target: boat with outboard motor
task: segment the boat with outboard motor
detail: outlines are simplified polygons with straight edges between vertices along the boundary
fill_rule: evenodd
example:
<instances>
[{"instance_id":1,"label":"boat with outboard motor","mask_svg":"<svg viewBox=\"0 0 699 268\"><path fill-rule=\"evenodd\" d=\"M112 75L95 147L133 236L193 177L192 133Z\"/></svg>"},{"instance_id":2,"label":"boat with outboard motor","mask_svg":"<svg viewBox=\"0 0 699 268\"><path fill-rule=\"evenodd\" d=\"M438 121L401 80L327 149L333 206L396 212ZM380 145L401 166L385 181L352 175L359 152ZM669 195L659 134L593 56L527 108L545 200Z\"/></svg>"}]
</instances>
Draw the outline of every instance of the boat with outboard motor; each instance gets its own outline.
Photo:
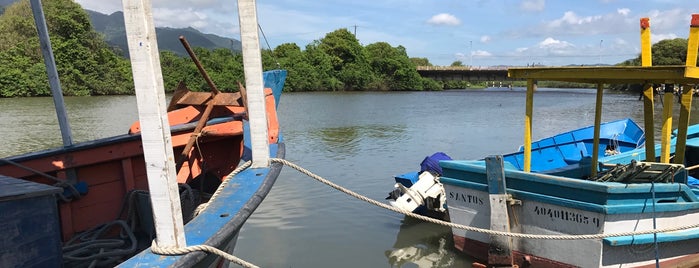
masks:
<instances>
[{"instance_id":1,"label":"boat with outboard motor","mask_svg":"<svg viewBox=\"0 0 699 268\"><path fill-rule=\"evenodd\" d=\"M481 160L441 160L439 165L443 172L438 181L444 185L450 220L454 225L452 231L455 248L478 260L479 266L560 267L696 267L699 263L699 223L699 190L695 187L699 164L699 125L689 125L693 89L699 85L699 68L696 61L699 48L699 14L693 14L691 22L686 61L684 66L650 66L650 24L647 18L641 19L641 66L538 67L508 69L509 78L527 80L522 158L519 168L500 155L493 155ZM547 167L536 170L541 164L531 143L532 131L533 100L537 81L561 81L597 84L592 153L588 165L577 165L561 173ZM610 84L643 84L644 127L646 138L645 147L609 156L599 157L603 149L601 120L604 85ZM677 84L681 89L679 118L676 131L672 133L673 94L664 94L659 146L655 146L653 85L664 84L665 92L673 92Z\"/></svg>"},{"instance_id":2,"label":"boat with outboard motor","mask_svg":"<svg viewBox=\"0 0 699 268\"><path fill-rule=\"evenodd\" d=\"M394 189L387 198L393 207L440 219L448 219L448 213L446 209L446 194L439 179L443 172L438 162L442 160L453 160L448 155L442 152L438 152L424 158L420 165L420 170L395 176L395 182ZM569 174L573 172L580 172L589 173L590 162L594 144L594 125L558 134L531 143L533 171L554 175L573 175L581 177L589 176L589 174ZM645 137L642 128L630 118L626 118L601 124L599 150L598 157L611 156L643 147L645 143ZM524 146L520 146L518 151L503 155L504 163L514 169L523 170Z\"/></svg>"}]
</instances>

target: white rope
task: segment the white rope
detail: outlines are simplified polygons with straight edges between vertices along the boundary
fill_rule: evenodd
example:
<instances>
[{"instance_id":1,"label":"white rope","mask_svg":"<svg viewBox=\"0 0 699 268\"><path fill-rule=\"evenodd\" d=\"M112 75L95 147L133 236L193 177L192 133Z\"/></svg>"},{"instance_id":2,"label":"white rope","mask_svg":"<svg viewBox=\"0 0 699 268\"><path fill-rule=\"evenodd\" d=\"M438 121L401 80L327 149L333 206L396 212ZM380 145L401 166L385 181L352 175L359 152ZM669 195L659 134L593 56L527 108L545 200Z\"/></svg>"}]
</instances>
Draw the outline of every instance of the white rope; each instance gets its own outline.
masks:
<instances>
[{"instance_id":1,"label":"white rope","mask_svg":"<svg viewBox=\"0 0 699 268\"><path fill-rule=\"evenodd\" d=\"M358 199L388 210L433 223L454 228L491 235L507 236L508 237L534 239L565 240L576 240L599 239L611 237L628 236L671 232L690 229L699 227L699 224L661 229L655 229L640 231L625 232L602 234L576 235L542 235L515 233L478 228L444 221L428 217L404 210L393 207L369 198L338 185L284 159L274 158L270 158L271 162L281 163L294 169L310 177L335 189ZM214 247L206 245L198 245L179 248L160 248L154 240L151 246L151 250L154 254L165 255L181 255L197 251L203 251L218 255L232 262L247 268L259 267ZM251 165L251 161L248 161L226 176L220 186L212 196L209 201L210 202L216 198L231 178ZM195 209L195 215L197 215L206 208L206 202Z\"/></svg>"},{"instance_id":2,"label":"white rope","mask_svg":"<svg viewBox=\"0 0 699 268\"><path fill-rule=\"evenodd\" d=\"M154 239L151 245L151 250L154 254L163 255L182 255L193 252L199 251L203 251L218 255L227 260L247 268L257 268L257 266L212 246L206 245L197 245L178 248L166 248L158 246ZM233 177L251 165L252 161L247 161L225 177L217 189L207 203L203 203L196 208L194 212L194 218L208 207L208 203L214 200L218 196Z\"/></svg>"},{"instance_id":3,"label":"white rope","mask_svg":"<svg viewBox=\"0 0 699 268\"><path fill-rule=\"evenodd\" d=\"M249 268L258 268L258 266L241 259L219 249L212 246L206 245L199 245L191 246L180 248L162 248L158 246L154 239L151 246L151 250L154 254L165 255L181 255L193 252L199 251L203 251L218 255L224 258L229 261L237 264L244 267Z\"/></svg>"},{"instance_id":4,"label":"white rope","mask_svg":"<svg viewBox=\"0 0 699 268\"><path fill-rule=\"evenodd\" d=\"M231 178L232 178L239 173L250 166L252 162L253 161L248 161L243 164L234 170L222 180L222 182L218 187L217 189L211 197L208 202L200 204L195 210L194 213L194 218L207 208L209 203L214 200L216 199L216 198L225 187L227 185Z\"/></svg>"},{"instance_id":5,"label":"white rope","mask_svg":"<svg viewBox=\"0 0 699 268\"><path fill-rule=\"evenodd\" d=\"M335 184L307 170L284 159L272 158L271 161L284 164L310 177L335 189L351 196L382 208L406 215L412 217L433 223L463 230L487 234L519 238L536 239L563 240L575 240L600 239L612 237L627 236L661 233L685 230L699 227L699 224L661 229L655 229L640 231L625 232L602 234L574 235L542 235L515 233L478 228L439 220L400 209L391 206L371 199Z\"/></svg>"}]
</instances>

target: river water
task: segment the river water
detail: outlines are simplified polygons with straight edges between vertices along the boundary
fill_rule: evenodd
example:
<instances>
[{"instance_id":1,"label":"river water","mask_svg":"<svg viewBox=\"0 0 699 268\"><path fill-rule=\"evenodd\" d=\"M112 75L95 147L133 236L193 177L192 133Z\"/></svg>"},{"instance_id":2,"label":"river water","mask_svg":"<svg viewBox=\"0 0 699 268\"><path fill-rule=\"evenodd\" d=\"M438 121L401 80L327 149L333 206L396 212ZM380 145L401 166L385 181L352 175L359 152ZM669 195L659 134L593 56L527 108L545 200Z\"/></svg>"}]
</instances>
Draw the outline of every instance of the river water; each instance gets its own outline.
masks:
<instances>
[{"instance_id":1,"label":"river water","mask_svg":"<svg viewBox=\"0 0 699 268\"><path fill-rule=\"evenodd\" d=\"M432 92L360 92L288 93L282 96L279 117L287 150L287 159L323 177L373 199L383 200L392 188L394 175L418 169L420 161L426 156L438 151L445 152L454 158L469 159L481 158L490 154L503 154L517 149L522 143L525 92L520 88ZM245 225L238 240L235 255L263 267L469 267L472 260L454 251L450 228L420 222L348 197L287 167L282 172L270 194ZM0 148L0 157L62 145L51 98L0 99L0 134L5 139ZM135 96L109 96L105 97L69 97L65 99L76 142L125 133L137 117ZM594 121L595 90L565 90L540 88L535 95L533 139L538 139L564 131L591 125ZM604 94L603 122L630 116L642 125L642 102L637 100L637 95ZM659 122L661 103L656 100L656 122ZM699 114L692 112L692 123L699 123ZM675 106L675 125L679 109ZM696 101L692 110L699 108Z\"/></svg>"}]
</instances>

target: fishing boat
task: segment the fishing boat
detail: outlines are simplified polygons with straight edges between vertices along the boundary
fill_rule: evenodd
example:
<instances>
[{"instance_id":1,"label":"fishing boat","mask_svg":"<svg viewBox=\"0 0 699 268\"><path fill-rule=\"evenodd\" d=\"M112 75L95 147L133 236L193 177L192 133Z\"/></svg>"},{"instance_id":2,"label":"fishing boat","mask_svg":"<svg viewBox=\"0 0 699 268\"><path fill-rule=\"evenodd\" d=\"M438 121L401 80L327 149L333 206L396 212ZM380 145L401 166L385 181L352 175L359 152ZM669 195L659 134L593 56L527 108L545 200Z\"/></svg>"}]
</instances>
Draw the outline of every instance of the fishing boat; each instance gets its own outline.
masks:
<instances>
[{"instance_id":1,"label":"fishing boat","mask_svg":"<svg viewBox=\"0 0 699 268\"><path fill-rule=\"evenodd\" d=\"M150 248L154 239L162 238L155 213L164 205L153 203L154 187L149 169L154 166L148 159L144 119L125 127L124 134L0 159L0 235L0 259L3 267L113 267L120 264L124 267L149 266L207 267L225 265L225 258L199 251L173 256L158 255ZM191 92L182 82L169 103L166 115L169 125L163 126L169 137L174 158L167 159L176 174L175 195L165 207L181 207L181 215L174 215L173 225L181 221L187 245L205 245L227 252L232 252L241 227L269 192L281 170L282 164L276 163L246 168L244 164L257 156L253 119L266 118L261 124L268 135L257 137L268 150L267 158L283 158L285 153L284 143L277 118L277 108L286 77L285 70L261 71L261 62L257 71L246 64L246 80L253 80L248 74L258 75L266 89L260 85L258 109L248 104L251 89L240 86L240 92L226 93L213 88L211 92ZM213 86L197 60L193 57L205 78ZM139 54L131 51L132 63ZM141 104L154 105L148 101L139 102L139 113ZM252 24L257 33L256 20Z\"/></svg>"},{"instance_id":2,"label":"fishing boat","mask_svg":"<svg viewBox=\"0 0 699 268\"><path fill-rule=\"evenodd\" d=\"M591 156L594 144L594 126L589 126L558 134L532 142L530 146L532 151L532 171L555 175L584 177L589 176ZM449 156L442 152L438 152L425 158L420 164L421 170L398 175L394 177L396 183L393 191L389 193L390 204L399 208L435 218L448 220L448 213L446 209L446 194L441 183L438 178L443 172L438 162L442 160L452 160ZM641 148L645 145L645 136L642 128L630 118L626 118L601 124L598 157L602 158ZM520 146L518 151L503 155L504 163L514 169L523 170L524 146ZM580 174L571 174L576 172Z\"/></svg>"},{"instance_id":3,"label":"fishing boat","mask_svg":"<svg viewBox=\"0 0 699 268\"><path fill-rule=\"evenodd\" d=\"M650 24L647 18L641 19L642 67L552 67L512 68L508 70L510 78L527 80L524 128L524 143L521 168L511 164L501 155L491 155L482 160L443 160L438 163L443 171L439 179L444 186L451 223L479 229L452 228L455 247L478 260L480 266L559 267L696 267L699 263L699 224L699 191L690 183L697 175L699 144L699 125L689 126L689 118L693 88L699 84L699 70L696 63L699 46L699 14L692 16L686 65L682 66L650 66ZM534 170L539 164L532 145L534 97L537 81L543 80L594 83L597 87L592 153L589 165L580 165L577 172L562 174L550 173L544 168ZM644 125L646 136L645 147L600 158L602 101L604 84L644 84ZM664 95L659 147L655 146L653 84L663 84L666 92L673 92L676 84L682 87L681 102L677 130L672 132L673 94Z\"/></svg>"}]
</instances>

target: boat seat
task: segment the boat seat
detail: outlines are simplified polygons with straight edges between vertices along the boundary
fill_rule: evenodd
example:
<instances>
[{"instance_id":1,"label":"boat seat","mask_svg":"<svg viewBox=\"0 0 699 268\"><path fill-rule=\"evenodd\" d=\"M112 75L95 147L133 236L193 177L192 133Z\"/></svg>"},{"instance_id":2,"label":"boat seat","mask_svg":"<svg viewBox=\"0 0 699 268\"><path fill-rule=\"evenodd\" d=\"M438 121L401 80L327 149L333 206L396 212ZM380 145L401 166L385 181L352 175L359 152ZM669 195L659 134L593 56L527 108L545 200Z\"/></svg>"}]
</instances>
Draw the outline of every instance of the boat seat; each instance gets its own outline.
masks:
<instances>
[{"instance_id":1,"label":"boat seat","mask_svg":"<svg viewBox=\"0 0 699 268\"><path fill-rule=\"evenodd\" d=\"M547 170L542 171L538 173L540 173L549 175L560 176L575 178L585 179L590 177L591 173L591 157L587 156L589 157L584 157L580 159L577 163L568 165L558 168Z\"/></svg>"}]
</instances>

